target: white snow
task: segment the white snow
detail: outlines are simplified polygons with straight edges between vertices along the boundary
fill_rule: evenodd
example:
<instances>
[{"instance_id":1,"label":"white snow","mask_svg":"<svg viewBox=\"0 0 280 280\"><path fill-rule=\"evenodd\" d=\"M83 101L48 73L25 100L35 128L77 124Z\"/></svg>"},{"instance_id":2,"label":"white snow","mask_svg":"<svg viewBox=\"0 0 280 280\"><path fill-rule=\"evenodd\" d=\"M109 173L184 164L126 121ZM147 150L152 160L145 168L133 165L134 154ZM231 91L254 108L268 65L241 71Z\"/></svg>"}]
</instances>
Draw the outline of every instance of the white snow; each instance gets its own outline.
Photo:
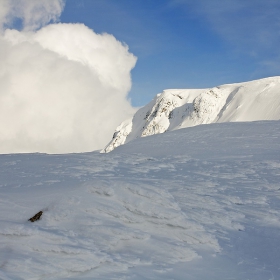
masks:
<instances>
[{"instance_id":1,"label":"white snow","mask_svg":"<svg viewBox=\"0 0 280 280\"><path fill-rule=\"evenodd\" d=\"M196 126L138 139L121 146L108 154L92 153L60 155L32 154L20 154L0 155L0 279L145 279L162 279L221 280L230 279L275 280L280 279L280 140L280 121L260 121L262 122L222 123ZM41 210L45 211L40 220L32 223L27 220Z\"/></svg>"},{"instance_id":2,"label":"white snow","mask_svg":"<svg viewBox=\"0 0 280 280\"><path fill-rule=\"evenodd\" d=\"M110 152L115 148L136 138L152 135L182 128L205 124L220 122L254 121L259 120L280 120L280 77L271 77L263 79L249 82L234 84L223 85L209 89L175 89L165 90L162 94L158 94L151 102L136 112L134 117L117 127L112 139L102 152Z\"/></svg>"}]
</instances>

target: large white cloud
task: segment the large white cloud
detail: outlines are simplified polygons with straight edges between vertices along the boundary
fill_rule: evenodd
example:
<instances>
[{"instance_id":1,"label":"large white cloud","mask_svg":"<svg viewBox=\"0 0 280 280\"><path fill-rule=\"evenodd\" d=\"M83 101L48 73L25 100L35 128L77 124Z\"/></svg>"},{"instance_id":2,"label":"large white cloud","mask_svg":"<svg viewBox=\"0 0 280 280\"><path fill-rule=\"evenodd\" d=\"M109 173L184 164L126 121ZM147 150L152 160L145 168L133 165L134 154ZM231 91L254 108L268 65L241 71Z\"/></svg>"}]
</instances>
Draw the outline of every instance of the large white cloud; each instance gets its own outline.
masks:
<instances>
[{"instance_id":1,"label":"large white cloud","mask_svg":"<svg viewBox=\"0 0 280 280\"><path fill-rule=\"evenodd\" d=\"M40 26L56 19L63 1L20 1L24 3L40 3L41 19L32 21L29 13L22 7L23 31L8 29L4 31L0 39L0 153L31 152L64 153L89 151L102 148L109 141L116 126L127 117L135 111L126 98L131 85L130 72L136 62L136 58L128 51L128 47L116 40L112 35L104 34L97 34L92 30L81 24L52 24L36 30ZM11 5L4 5L7 1L2 0L1 5L7 7L6 15L10 14ZM2 24L7 24L7 16L1 14ZM33 11L32 6L26 5L28 11Z\"/></svg>"}]
</instances>

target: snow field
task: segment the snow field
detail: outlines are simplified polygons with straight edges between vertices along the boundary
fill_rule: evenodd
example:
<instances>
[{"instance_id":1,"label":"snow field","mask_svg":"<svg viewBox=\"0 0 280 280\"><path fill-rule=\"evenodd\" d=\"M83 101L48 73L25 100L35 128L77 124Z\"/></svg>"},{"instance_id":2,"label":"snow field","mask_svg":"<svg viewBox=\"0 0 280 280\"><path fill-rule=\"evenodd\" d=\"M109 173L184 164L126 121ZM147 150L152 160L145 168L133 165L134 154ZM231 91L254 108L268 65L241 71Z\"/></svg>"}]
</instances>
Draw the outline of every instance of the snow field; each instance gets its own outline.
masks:
<instances>
[{"instance_id":1,"label":"snow field","mask_svg":"<svg viewBox=\"0 0 280 280\"><path fill-rule=\"evenodd\" d=\"M248 279L261 280L278 279L280 275L279 261L280 257L280 214L279 210L280 188L279 182L280 172L280 121L216 124L179 130L132 141L108 154L93 153L61 155L27 154L0 155L0 279L208 279L212 280L237 279L241 280ZM40 210L44 211L40 221L32 223L26 221Z\"/></svg>"}]
</instances>

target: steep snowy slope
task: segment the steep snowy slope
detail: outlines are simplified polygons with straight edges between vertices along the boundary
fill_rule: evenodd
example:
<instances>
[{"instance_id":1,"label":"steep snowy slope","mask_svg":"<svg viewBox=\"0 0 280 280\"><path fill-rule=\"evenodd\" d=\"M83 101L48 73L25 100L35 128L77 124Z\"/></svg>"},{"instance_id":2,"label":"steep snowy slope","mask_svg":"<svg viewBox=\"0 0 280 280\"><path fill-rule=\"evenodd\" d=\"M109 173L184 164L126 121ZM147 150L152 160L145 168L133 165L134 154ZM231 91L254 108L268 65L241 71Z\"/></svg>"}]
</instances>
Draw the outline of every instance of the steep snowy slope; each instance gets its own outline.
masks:
<instances>
[{"instance_id":1,"label":"steep snowy slope","mask_svg":"<svg viewBox=\"0 0 280 280\"><path fill-rule=\"evenodd\" d=\"M116 147L137 138L160 133L171 130L203 124L222 122L253 121L258 120L276 120L280 119L280 77L273 77L244 83L224 85L210 89L184 90L165 90L162 94L158 94L154 100L144 107L138 110L132 119L127 120L120 125L116 130L110 143L104 148L103 152L110 152Z\"/></svg>"},{"instance_id":2,"label":"steep snowy slope","mask_svg":"<svg viewBox=\"0 0 280 280\"><path fill-rule=\"evenodd\" d=\"M280 121L266 121L264 122L226 123L202 125L135 140L107 154L94 153L61 155L25 154L0 155L0 280L39 279L115 279L138 280L148 279L217 280L233 279L272 280L280 279L280 128ZM32 223L27 220L40 210L44 213L39 221Z\"/></svg>"}]
</instances>

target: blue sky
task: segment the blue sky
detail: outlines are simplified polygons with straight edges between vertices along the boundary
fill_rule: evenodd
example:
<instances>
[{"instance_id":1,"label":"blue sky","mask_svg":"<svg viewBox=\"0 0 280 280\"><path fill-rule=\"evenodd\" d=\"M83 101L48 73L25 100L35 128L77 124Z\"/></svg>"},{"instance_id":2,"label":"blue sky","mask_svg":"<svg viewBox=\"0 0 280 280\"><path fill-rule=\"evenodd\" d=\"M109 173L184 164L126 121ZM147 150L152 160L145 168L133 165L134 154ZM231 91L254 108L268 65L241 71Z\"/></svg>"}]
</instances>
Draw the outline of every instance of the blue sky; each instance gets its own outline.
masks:
<instances>
[{"instance_id":1,"label":"blue sky","mask_svg":"<svg viewBox=\"0 0 280 280\"><path fill-rule=\"evenodd\" d=\"M227 83L241 82L271 76L280 75L280 0L274 0L183 0L67 0L65 8L60 18L60 22L83 23L98 33L106 32L112 34L119 40L127 44L130 50L138 59L136 66L132 72L132 88L129 95L133 106L141 106L146 104L158 93L167 88L196 88L211 87Z\"/></svg>"}]
</instances>

